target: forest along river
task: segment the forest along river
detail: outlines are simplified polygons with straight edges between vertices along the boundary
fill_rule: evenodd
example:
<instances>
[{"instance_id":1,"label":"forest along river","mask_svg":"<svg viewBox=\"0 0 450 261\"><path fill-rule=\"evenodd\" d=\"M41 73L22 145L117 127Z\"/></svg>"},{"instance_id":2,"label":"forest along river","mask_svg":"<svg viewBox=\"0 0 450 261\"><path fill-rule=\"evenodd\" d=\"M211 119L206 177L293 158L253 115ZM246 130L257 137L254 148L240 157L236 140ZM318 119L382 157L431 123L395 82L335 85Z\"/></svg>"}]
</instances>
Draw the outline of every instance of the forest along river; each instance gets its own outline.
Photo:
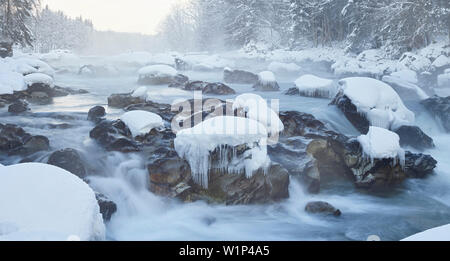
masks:
<instances>
[{"instance_id":1,"label":"forest along river","mask_svg":"<svg viewBox=\"0 0 450 261\"><path fill-rule=\"evenodd\" d=\"M106 152L89 139L89 132L95 126L86 119L88 110L96 105L106 105L108 96L114 93L130 92L137 88L136 75L96 78L73 75L56 75L56 84L65 87L88 89L89 94L56 98L51 106L31 106L34 115L10 116L3 107L0 111L1 122L17 124L31 134L48 136L53 149L74 148L88 155L89 172L96 175L89 180L93 187L113 200L118 206L118 211L107 225L107 239L112 240L365 240L371 235L377 235L383 240L398 240L429 228L450 223L450 135L444 133L432 117L417 104L405 104L416 113L418 125L435 140L436 149L428 151L438 162L436 174L424 180L409 180L388 194L374 195L357 190L352 184L337 182L324 187L319 195L310 195L303 192L303 187L291 178L290 199L275 204L251 206L231 206L211 205L201 202L187 204L156 196L148 191L148 175L144 161L138 154L124 154L116 152ZM293 75L281 80L282 93L257 93L267 99L280 99L280 110L293 110L309 113L328 124L330 128L350 136L357 135L357 131L336 108L328 105L330 100L283 95L298 75ZM340 218L309 216L304 210L306 203L313 200L324 200L339 208L343 214ZM192 93L157 85L154 89L154 101L168 103L180 98L193 98ZM190 78L207 81L222 81L222 73L187 73ZM250 85L229 85L240 94L253 91ZM50 129L46 125L66 123L74 126L68 129ZM108 118L117 118L123 111L108 108ZM9 158L7 164L19 163L20 158ZM234 98L226 95L220 99Z\"/></svg>"}]
</instances>

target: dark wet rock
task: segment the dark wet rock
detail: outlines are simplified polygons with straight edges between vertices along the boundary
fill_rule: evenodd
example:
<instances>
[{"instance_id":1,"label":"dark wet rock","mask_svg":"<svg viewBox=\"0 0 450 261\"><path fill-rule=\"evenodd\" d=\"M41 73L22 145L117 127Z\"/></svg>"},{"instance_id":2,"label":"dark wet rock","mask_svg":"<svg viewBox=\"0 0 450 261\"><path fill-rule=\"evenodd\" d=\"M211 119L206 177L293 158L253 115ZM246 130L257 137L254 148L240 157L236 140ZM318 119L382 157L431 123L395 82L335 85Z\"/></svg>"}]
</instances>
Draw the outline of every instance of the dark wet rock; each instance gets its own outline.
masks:
<instances>
[{"instance_id":1,"label":"dark wet rock","mask_svg":"<svg viewBox=\"0 0 450 261\"><path fill-rule=\"evenodd\" d=\"M228 86L222 83L210 83L206 85L203 90L203 94L226 95L231 95L236 93L235 90Z\"/></svg>"},{"instance_id":2,"label":"dark wet rock","mask_svg":"<svg viewBox=\"0 0 450 261\"><path fill-rule=\"evenodd\" d=\"M175 68L179 71L184 71L189 70L191 69L191 65L185 61L179 58L175 58Z\"/></svg>"},{"instance_id":3,"label":"dark wet rock","mask_svg":"<svg viewBox=\"0 0 450 261\"><path fill-rule=\"evenodd\" d=\"M19 100L15 102L8 107L8 112L17 114L26 112L30 110L27 102L22 100Z\"/></svg>"},{"instance_id":4,"label":"dark wet rock","mask_svg":"<svg viewBox=\"0 0 450 261\"><path fill-rule=\"evenodd\" d=\"M134 152L139 151L139 147L137 143L132 140L132 135L128 127L121 120L111 121L104 120L99 123L90 133L90 137L95 140L107 150L113 151L126 152Z\"/></svg>"},{"instance_id":5,"label":"dark wet rock","mask_svg":"<svg viewBox=\"0 0 450 261\"><path fill-rule=\"evenodd\" d=\"M111 220L113 214L117 212L117 206L114 202L104 195L100 193L96 192L95 193L96 199L100 208L100 212L102 215L104 221L106 222Z\"/></svg>"},{"instance_id":6,"label":"dark wet rock","mask_svg":"<svg viewBox=\"0 0 450 261\"><path fill-rule=\"evenodd\" d=\"M33 84L28 86L27 91L29 93L37 92L46 93L48 96L53 97L52 92L53 94L53 87L50 86L50 85L43 83L35 83Z\"/></svg>"},{"instance_id":7,"label":"dark wet rock","mask_svg":"<svg viewBox=\"0 0 450 261\"><path fill-rule=\"evenodd\" d=\"M224 72L224 82L230 84L254 84L258 83L258 75L257 75L253 73L241 70L235 70L225 69Z\"/></svg>"},{"instance_id":8,"label":"dark wet rock","mask_svg":"<svg viewBox=\"0 0 450 261\"><path fill-rule=\"evenodd\" d=\"M437 165L437 161L432 157L430 155L420 154L415 154L410 152L406 152L405 157L405 171L406 175L410 178L423 178L432 173L434 169L435 169Z\"/></svg>"},{"instance_id":9,"label":"dark wet rock","mask_svg":"<svg viewBox=\"0 0 450 261\"><path fill-rule=\"evenodd\" d=\"M321 214L337 216L341 216L341 211L330 204L326 202L320 201L316 201L314 202L310 202L306 205L305 210L307 212L313 214Z\"/></svg>"},{"instance_id":10,"label":"dark wet rock","mask_svg":"<svg viewBox=\"0 0 450 261\"><path fill-rule=\"evenodd\" d=\"M172 106L168 104L158 103L150 101L146 101L145 103L141 103L129 105L128 107L124 108L125 111L129 111L140 110L151 112L159 115L165 120L169 122L170 122L175 115L175 114L176 113L171 111Z\"/></svg>"},{"instance_id":11,"label":"dark wet rock","mask_svg":"<svg viewBox=\"0 0 450 261\"><path fill-rule=\"evenodd\" d=\"M86 170L85 165L83 161L80 156L80 153L74 149L69 148L53 152L50 156L47 163L61 168L66 170L76 175L82 179L86 177Z\"/></svg>"},{"instance_id":12,"label":"dark wet rock","mask_svg":"<svg viewBox=\"0 0 450 261\"><path fill-rule=\"evenodd\" d=\"M47 137L38 135L37 136L33 136L27 133L21 128L17 126L8 124L6 125L0 125L0 151L8 154L9 155L28 155L42 151L47 151L49 148L49 141Z\"/></svg>"},{"instance_id":13,"label":"dark wet rock","mask_svg":"<svg viewBox=\"0 0 450 261\"><path fill-rule=\"evenodd\" d=\"M31 93L29 98L27 100L31 103L41 105L46 105L54 103L52 97L48 97L50 96L46 93L44 92L38 92L36 91Z\"/></svg>"},{"instance_id":14,"label":"dark wet rock","mask_svg":"<svg viewBox=\"0 0 450 261\"><path fill-rule=\"evenodd\" d=\"M112 95L108 97L108 106L116 108L124 108L131 105L136 104L145 103L145 100L140 97L133 97L130 92L125 94L112 94Z\"/></svg>"},{"instance_id":15,"label":"dark wet rock","mask_svg":"<svg viewBox=\"0 0 450 261\"><path fill-rule=\"evenodd\" d=\"M405 146L410 146L416 149L421 150L430 149L435 147L433 140L433 139L423 132L419 127L415 126L403 126L398 129L395 132L399 135L400 139L400 144L402 147Z\"/></svg>"},{"instance_id":16,"label":"dark wet rock","mask_svg":"<svg viewBox=\"0 0 450 261\"><path fill-rule=\"evenodd\" d=\"M287 92L286 90L285 95L298 96L300 95L300 90L298 88L294 87L292 88L290 88Z\"/></svg>"},{"instance_id":17,"label":"dark wet rock","mask_svg":"<svg viewBox=\"0 0 450 261\"><path fill-rule=\"evenodd\" d=\"M362 115L362 114L358 112L357 108L347 96L342 93L338 93L337 95L331 103L331 105L335 105L343 112L346 117L352 124L357 130L364 134L368 133L370 124L366 117Z\"/></svg>"},{"instance_id":18,"label":"dark wet rock","mask_svg":"<svg viewBox=\"0 0 450 261\"><path fill-rule=\"evenodd\" d=\"M290 137L295 136L304 136L308 134L314 133L318 133L322 132L327 131L324 124L320 121L316 119L313 115L296 111L283 111L285 112L280 112L279 116L281 121L283 122L284 128L282 135Z\"/></svg>"},{"instance_id":19,"label":"dark wet rock","mask_svg":"<svg viewBox=\"0 0 450 261\"><path fill-rule=\"evenodd\" d=\"M447 131L448 132L450 132L450 96L446 97L442 97L434 96L434 97L424 100L421 103L426 109L440 121L442 125Z\"/></svg>"},{"instance_id":20,"label":"dark wet rock","mask_svg":"<svg viewBox=\"0 0 450 261\"><path fill-rule=\"evenodd\" d=\"M182 74L177 74L173 79L173 80L169 85L168 87L175 88L184 88L185 84L188 83L189 79L188 77Z\"/></svg>"},{"instance_id":21,"label":"dark wet rock","mask_svg":"<svg viewBox=\"0 0 450 261\"><path fill-rule=\"evenodd\" d=\"M7 42L3 41L1 42L0 43L0 56L1 58L12 57L13 55L13 47L12 49L13 44L11 42Z\"/></svg>"},{"instance_id":22,"label":"dark wet rock","mask_svg":"<svg viewBox=\"0 0 450 261\"><path fill-rule=\"evenodd\" d=\"M184 90L193 91L200 91L204 89L208 84L207 82L199 81L190 81L186 83L184 87Z\"/></svg>"},{"instance_id":23,"label":"dark wet rock","mask_svg":"<svg viewBox=\"0 0 450 261\"><path fill-rule=\"evenodd\" d=\"M257 83L253 85L253 89L257 90L255 91L270 92L279 91L280 89L280 87L276 81L272 81L268 82L258 80L258 82Z\"/></svg>"},{"instance_id":24,"label":"dark wet rock","mask_svg":"<svg viewBox=\"0 0 450 261\"><path fill-rule=\"evenodd\" d=\"M88 120L97 123L101 121L102 119L106 114L105 108L102 106L96 106L92 108L91 108L88 113Z\"/></svg>"}]
</instances>

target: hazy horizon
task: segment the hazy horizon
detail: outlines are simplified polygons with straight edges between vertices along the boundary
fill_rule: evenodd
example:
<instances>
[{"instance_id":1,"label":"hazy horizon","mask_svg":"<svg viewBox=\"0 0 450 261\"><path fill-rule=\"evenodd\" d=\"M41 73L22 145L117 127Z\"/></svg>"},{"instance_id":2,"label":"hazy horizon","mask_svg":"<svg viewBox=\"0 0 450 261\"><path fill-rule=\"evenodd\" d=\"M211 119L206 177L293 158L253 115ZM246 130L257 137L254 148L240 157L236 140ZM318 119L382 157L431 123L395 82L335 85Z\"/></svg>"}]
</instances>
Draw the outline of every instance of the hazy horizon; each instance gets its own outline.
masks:
<instances>
[{"instance_id":1,"label":"hazy horizon","mask_svg":"<svg viewBox=\"0 0 450 261\"><path fill-rule=\"evenodd\" d=\"M150 35L155 35L159 24L169 12L171 7L174 3L186 1L186 0L122 0L98 0L94 1L90 0L42 0L42 7L48 5L51 10L58 10L62 11L67 15L71 17L77 17L81 16L92 21L94 25L95 29L102 31L111 31L133 33L138 33Z\"/></svg>"}]
</instances>

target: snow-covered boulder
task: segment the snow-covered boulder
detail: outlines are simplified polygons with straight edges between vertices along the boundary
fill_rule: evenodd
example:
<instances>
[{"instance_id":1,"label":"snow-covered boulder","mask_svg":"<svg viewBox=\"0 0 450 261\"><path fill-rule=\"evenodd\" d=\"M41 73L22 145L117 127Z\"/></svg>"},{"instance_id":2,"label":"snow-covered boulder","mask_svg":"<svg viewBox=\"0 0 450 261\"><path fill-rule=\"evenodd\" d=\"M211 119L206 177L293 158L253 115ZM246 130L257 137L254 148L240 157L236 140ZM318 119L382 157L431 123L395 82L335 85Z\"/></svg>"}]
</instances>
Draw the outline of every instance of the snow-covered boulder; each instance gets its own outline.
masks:
<instances>
[{"instance_id":1,"label":"snow-covered boulder","mask_svg":"<svg viewBox=\"0 0 450 261\"><path fill-rule=\"evenodd\" d=\"M435 59L432 64L432 67L436 69L438 69L446 67L450 67L450 57L448 57L445 55L441 55Z\"/></svg>"},{"instance_id":2,"label":"snow-covered boulder","mask_svg":"<svg viewBox=\"0 0 450 261\"><path fill-rule=\"evenodd\" d=\"M427 71L430 67L432 63L431 63L430 59L427 58L423 56L409 52L405 52L401 57L398 62L398 65L400 68L414 70L412 71L420 72Z\"/></svg>"},{"instance_id":3,"label":"snow-covered boulder","mask_svg":"<svg viewBox=\"0 0 450 261\"><path fill-rule=\"evenodd\" d=\"M278 115L267 103L265 99L258 95L249 93L239 95L239 96L235 98L233 105L233 110L242 110L245 116L262 124L268 130L269 134L274 135L283 131L284 130L284 126L280 119Z\"/></svg>"},{"instance_id":4,"label":"snow-covered boulder","mask_svg":"<svg viewBox=\"0 0 450 261\"><path fill-rule=\"evenodd\" d=\"M229 173L240 173L244 172L249 179L257 169L268 167L270 160L267 155L267 142L268 132L264 125L254 120L239 117L225 116L221 116L212 118L201 123L192 128L179 131L174 142L175 148L179 156L186 159L189 163L194 181L203 187L208 189L208 173L213 168L222 169ZM211 155L215 150L219 150L220 158L215 161L210 160Z\"/></svg>"},{"instance_id":5,"label":"snow-covered boulder","mask_svg":"<svg viewBox=\"0 0 450 261\"><path fill-rule=\"evenodd\" d=\"M446 69L443 74L438 75L438 87L441 88L450 88L450 69Z\"/></svg>"},{"instance_id":6,"label":"snow-covered boulder","mask_svg":"<svg viewBox=\"0 0 450 261\"><path fill-rule=\"evenodd\" d=\"M333 80L326 79L318 77L313 75L308 74L302 76L295 81L295 85L298 91L301 96L313 97L332 98L336 95L336 87Z\"/></svg>"},{"instance_id":7,"label":"snow-covered boulder","mask_svg":"<svg viewBox=\"0 0 450 261\"><path fill-rule=\"evenodd\" d=\"M415 121L415 115L403 103L399 96L390 86L383 82L371 78L361 77L355 77L351 78L346 78L339 81L339 92L331 104L337 105L339 109L343 112L349 121L362 133L367 133L369 126L375 126L385 128L390 130L394 130L404 125L412 125Z\"/></svg>"},{"instance_id":8,"label":"snow-covered boulder","mask_svg":"<svg viewBox=\"0 0 450 261\"><path fill-rule=\"evenodd\" d=\"M38 59L26 58L19 58L15 60L16 66L16 71L21 72L19 73L25 74L33 72L45 74L49 76L53 77L55 73L54 69L49 65L43 61ZM30 69L29 68L31 67L35 69L35 71L29 71ZM25 67L26 71L23 71Z\"/></svg>"},{"instance_id":9,"label":"snow-covered boulder","mask_svg":"<svg viewBox=\"0 0 450 261\"><path fill-rule=\"evenodd\" d=\"M283 74L296 73L298 73L301 69L301 67L294 63L286 63L274 61L269 64L268 69L270 71Z\"/></svg>"},{"instance_id":10,"label":"snow-covered boulder","mask_svg":"<svg viewBox=\"0 0 450 261\"><path fill-rule=\"evenodd\" d=\"M406 238L400 241L450 241L450 224L430 229L416 234Z\"/></svg>"},{"instance_id":11,"label":"snow-covered boulder","mask_svg":"<svg viewBox=\"0 0 450 261\"><path fill-rule=\"evenodd\" d=\"M140 84L149 85L153 85L170 84L173 80L174 78L177 74L177 70L170 66L166 65L150 65L152 66L147 66L142 68L138 71L139 77L138 83Z\"/></svg>"},{"instance_id":12,"label":"snow-covered boulder","mask_svg":"<svg viewBox=\"0 0 450 261\"><path fill-rule=\"evenodd\" d=\"M73 237L82 240L105 240L105 229L94 191L82 180L76 176L58 167L37 163L24 163L0 168L0 215L0 240L50 240L63 241Z\"/></svg>"},{"instance_id":13,"label":"snow-covered boulder","mask_svg":"<svg viewBox=\"0 0 450 261\"><path fill-rule=\"evenodd\" d=\"M230 84L256 84L258 81L258 75L255 74L251 72L240 70L233 70L228 67L224 69L224 82Z\"/></svg>"},{"instance_id":14,"label":"snow-covered boulder","mask_svg":"<svg viewBox=\"0 0 450 261\"><path fill-rule=\"evenodd\" d=\"M40 73L34 73L24 76L25 84L26 82L27 86L31 86L35 84L39 84L44 85L51 87L55 86L54 85L54 81L52 77L46 74Z\"/></svg>"},{"instance_id":15,"label":"snow-covered boulder","mask_svg":"<svg viewBox=\"0 0 450 261\"><path fill-rule=\"evenodd\" d=\"M403 166L404 164L405 156L405 152L400 146L400 139L399 135L383 128L375 127L371 126L367 135L362 135L357 138L363 150L364 155L372 160L377 159L394 159L400 161Z\"/></svg>"},{"instance_id":16,"label":"snow-covered boulder","mask_svg":"<svg viewBox=\"0 0 450 261\"><path fill-rule=\"evenodd\" d=\"M120 120L124 122L130 130L134 138L135 137L149 133L152 129L162 127L164 124L163 119L158 115L154 113L143 111L135 110L137 111L133 111L127 112L120 117Z\"/></svg>"},{"instance_id":17,"label":"snow-covered boulder","mask_svg":"<svg viewBox=\"0 0 450 261\"><path fill-rule=\"evenodd\" d=\"M21 91L25 90L27 85L25 83L23 76L19 73L10 71L5 68L7 67L2 67L2 64L0 64L0 94L13 94L14 91Z\"/></svg>"},{"instance_id":18,"label":"snow-covered boulder","mask_svg":"<svg viewBox=\"0 0 450 261\"><path fill-rule=\"evenodd\" d=\"M406 69L399 71L393 72L391 75L383 76L382 81L391 85L403 98L408 97L421 100L429 98L429 97L418 85L417 87L418 82L417 73L411 70Z\"/></svg>"},{"instance_id":19,"label":"snow-covered boulder","mask_svg":"<svg viewBox=\"0 0 450 261\"><path fill-rule=\"evenodd\" d=\"M269 71L263 71L258 74L258 82L254 85L253 86L254 89L258 91L278 91L281 89L280 88L276 80L276 78L273 72Z\"/></svg>"}]
</instances>

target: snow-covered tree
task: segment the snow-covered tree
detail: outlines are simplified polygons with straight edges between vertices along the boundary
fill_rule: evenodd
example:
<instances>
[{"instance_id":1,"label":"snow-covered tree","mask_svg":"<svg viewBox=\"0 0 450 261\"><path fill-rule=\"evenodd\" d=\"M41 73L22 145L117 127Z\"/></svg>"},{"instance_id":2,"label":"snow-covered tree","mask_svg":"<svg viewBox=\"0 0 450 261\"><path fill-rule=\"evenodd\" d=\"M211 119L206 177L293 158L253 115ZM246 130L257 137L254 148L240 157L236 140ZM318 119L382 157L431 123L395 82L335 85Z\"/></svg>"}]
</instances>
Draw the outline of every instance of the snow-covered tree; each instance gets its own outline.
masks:
<instances>
[{"instance_id":1,"label":"snow-covered tree","mask_svg":"<svg viewBox=\"0 0 450 261\"><path fill-rule=\"evenodd\" d=\"M33 10L36 8L40 1L38 0L0 0L0 22L1 20L0 35L1 41L8 41L14 44L19 44L23 46L32 45L33 37L32 33L29 27L30 20L33 16Z\"/></svg>"}]
</instances>

